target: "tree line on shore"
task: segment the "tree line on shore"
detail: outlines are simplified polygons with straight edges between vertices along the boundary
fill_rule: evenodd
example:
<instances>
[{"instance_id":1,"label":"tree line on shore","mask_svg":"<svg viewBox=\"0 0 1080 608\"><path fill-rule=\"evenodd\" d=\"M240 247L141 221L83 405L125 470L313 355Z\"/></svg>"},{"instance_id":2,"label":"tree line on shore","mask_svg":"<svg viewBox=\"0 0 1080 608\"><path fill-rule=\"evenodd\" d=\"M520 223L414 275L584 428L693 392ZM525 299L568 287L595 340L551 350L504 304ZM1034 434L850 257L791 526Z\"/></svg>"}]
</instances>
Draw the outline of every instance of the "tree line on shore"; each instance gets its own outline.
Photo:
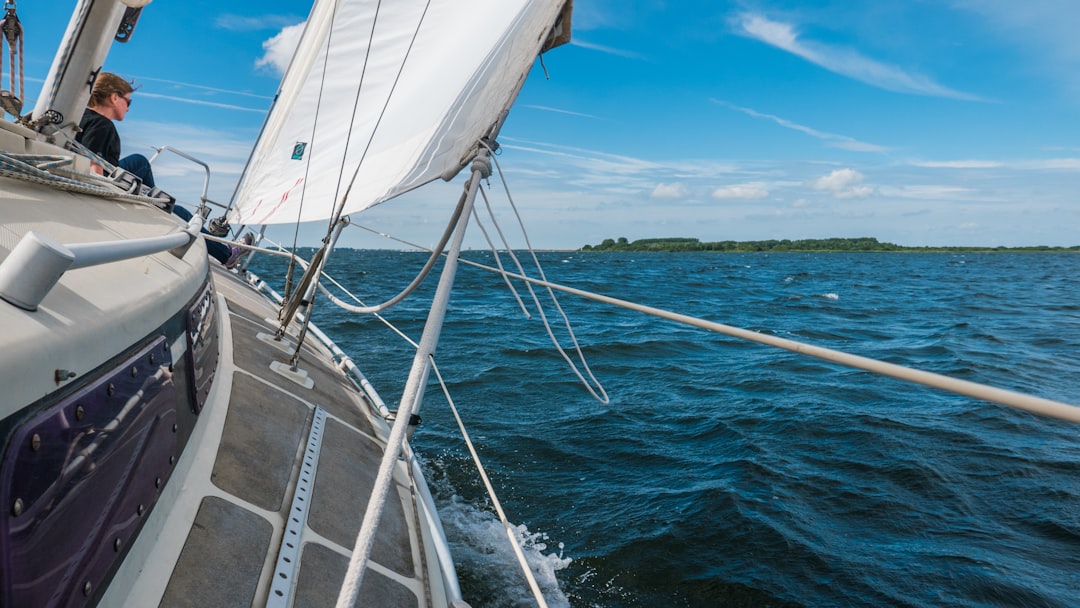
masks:
<instances>
[{"instance_id":1,"label":"tree line on shore","mask_svg":"<svg viewBox=\"0 0 1080 608\"><path fill-rule=\"evenodd\" d=\"M579 251L606 252L815 252L933 252L940 251L965 252L1022 251L1080 251L1080 246L1064 247L1039 246L1017 247L936 246L924 247L908 247L880 241L872 237L812 239L791 240L733 241L703 242L696 238L653 238L628 241L624 236L617 239L609 238L597 245L585 245Z\"/></svg>"}]
</instances>

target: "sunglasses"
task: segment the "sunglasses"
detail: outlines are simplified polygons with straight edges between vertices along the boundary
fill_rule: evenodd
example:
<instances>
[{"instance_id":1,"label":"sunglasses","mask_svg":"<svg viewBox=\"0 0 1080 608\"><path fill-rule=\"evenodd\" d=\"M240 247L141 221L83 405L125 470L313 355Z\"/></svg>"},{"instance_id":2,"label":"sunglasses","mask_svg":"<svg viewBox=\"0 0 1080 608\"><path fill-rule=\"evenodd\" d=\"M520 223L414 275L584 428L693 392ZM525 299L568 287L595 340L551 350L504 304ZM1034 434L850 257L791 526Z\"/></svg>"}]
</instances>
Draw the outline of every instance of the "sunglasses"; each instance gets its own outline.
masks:
<instances>
[{"instance_id":1,"label":"sunglasses","mask_svg":"<svg viewBox=\"0 0 1080 608\"><path fill-rule=\"evenodd\" d=\"M125 97L121 96L120 99L124 100L126 105L129 110L132 104L132 99L129 97Z\"/></svg>"}]
</instances>

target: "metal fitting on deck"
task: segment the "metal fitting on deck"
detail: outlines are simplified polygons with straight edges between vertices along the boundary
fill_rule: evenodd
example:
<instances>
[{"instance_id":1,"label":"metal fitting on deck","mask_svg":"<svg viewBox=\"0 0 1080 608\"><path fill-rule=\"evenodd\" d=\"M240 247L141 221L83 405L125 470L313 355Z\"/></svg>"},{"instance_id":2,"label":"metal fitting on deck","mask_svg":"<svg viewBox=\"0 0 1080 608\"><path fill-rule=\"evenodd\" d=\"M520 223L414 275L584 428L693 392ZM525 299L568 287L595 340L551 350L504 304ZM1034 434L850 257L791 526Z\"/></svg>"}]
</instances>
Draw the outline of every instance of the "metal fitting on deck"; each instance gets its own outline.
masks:
<instances>
[{"instance_id":1,"label":"metal fitting on deck","mask_svg":"<svg viewBox=\"0 0 1080 608\"><path fill-rule=\"evenodd\" d=\"M75 260L75 254L68 248L47 236L31 231L23 237L0 266L0 298L22 309L34 311L63 274L71 267Z\"/></svg>"}]
</instances>

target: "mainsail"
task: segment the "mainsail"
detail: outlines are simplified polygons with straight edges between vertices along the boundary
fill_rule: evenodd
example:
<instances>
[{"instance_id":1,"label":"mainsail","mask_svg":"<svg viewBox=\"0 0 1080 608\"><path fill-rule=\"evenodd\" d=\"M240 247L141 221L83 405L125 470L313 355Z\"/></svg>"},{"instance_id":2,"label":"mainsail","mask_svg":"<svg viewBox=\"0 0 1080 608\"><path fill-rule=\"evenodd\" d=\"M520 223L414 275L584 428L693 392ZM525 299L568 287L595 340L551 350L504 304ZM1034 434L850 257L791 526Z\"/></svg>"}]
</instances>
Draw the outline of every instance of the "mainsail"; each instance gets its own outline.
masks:
<instances>
[{"instance_id":1,"label":"mainsail","mask_svg":"<svg viewBox=\"0 0 1080 608\"><path fill-rule=\"evenodd\" d=\"M474 0L465 4L454 0L320 0L315 4L238 192L231 221L251 225L316 221L334 217L337 206L343 203L340 214L356 213L440 177L449 179L471 160L479 141L502 119L540 51L564 41L569 31L569 0Z\"/></svg>"}]
</instances>

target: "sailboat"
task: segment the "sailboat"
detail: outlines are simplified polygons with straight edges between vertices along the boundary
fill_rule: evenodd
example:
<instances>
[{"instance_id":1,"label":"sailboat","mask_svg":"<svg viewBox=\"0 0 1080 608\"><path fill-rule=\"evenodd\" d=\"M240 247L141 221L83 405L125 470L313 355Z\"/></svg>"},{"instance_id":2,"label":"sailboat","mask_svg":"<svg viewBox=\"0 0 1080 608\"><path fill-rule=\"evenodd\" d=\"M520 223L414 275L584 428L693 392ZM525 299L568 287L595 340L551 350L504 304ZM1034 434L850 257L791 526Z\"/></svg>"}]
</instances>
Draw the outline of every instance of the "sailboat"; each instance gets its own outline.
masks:
<instances>
[{"instance_id":1,"label":"sailboat","mask_svg":"<svg viewBox=\"0 0 1080 608\"><path fill-rule=\"evenodd\" d=\"M500 127L536 56L569 40L570 1L486 0L471 3L467 17L450 1L319 0L313 10L233 201L221 205L201 195L200 211L186 224L168 211L178 201L117 169L100 178L90 167L99 160L71 143L73 130L113 39L131 40L139 18L153 18L140 0L84 0L78 4L41 96L32 112L23 113L15 90L3 98L15 121L0 121L0 312L5 342L0 350L0 386L4 388L0 508L0 606L148 605L467 606L427 483L408 442L430 370L478 182L489 174ZM458 177L468 168L467 185L425 272L444 251L446 261L398 411L391 411L353 359L309 320L339 233L354 215L433 181ZM702 320L503 271L504 276L715 332L1068 420L1080 421L1080 410L1070 405L960 381ZM206 257L206 240L230 240L200 231L218 212L233 226L232 238L248 227L315 221L326 227L322 247L306 261L285 252L291 271L280 296L246 270L227 270ZM373 312L393 304L386 304L348 307ZM256 244L252 256L277 254Z\"/></svg>"},{"instance_id":2,"label":"sailboat","mask_svg":"<svg viewBox=\"0 0 1080 608\"><path fill-rule=\"evenodd\" d=\"M310 308L323 266L348 215L469 167L471 176L455 217L465 219L506 114L538 55L569 40L571 4L568 0L484 0L464 12L451 1L318 0L233 202L222 206L203 195L189 223L170 213L177 200L74 144L73 135L113 40L130 41L140 18L153 18L142 0L84 0L78 3L34 110L22 113L20 91L6 91L5 106L16 119L0 121L0 324L5 328L1 367L3 448L0 529L0 606L164 605L221 606L260 605L466 606L429 489L407 441L417 413L453 275L449 262L400 407L391 412L351 359L310 322ZM235 226L321 221L328 226L323 248L309 261L292 260L303 275L280 297L255 278L207 259L205 222L215 210ZM452 234L448 260L456 260L465 221ZM18 23L13 2L6 23Z\"/></svg>"}]
</instances>

